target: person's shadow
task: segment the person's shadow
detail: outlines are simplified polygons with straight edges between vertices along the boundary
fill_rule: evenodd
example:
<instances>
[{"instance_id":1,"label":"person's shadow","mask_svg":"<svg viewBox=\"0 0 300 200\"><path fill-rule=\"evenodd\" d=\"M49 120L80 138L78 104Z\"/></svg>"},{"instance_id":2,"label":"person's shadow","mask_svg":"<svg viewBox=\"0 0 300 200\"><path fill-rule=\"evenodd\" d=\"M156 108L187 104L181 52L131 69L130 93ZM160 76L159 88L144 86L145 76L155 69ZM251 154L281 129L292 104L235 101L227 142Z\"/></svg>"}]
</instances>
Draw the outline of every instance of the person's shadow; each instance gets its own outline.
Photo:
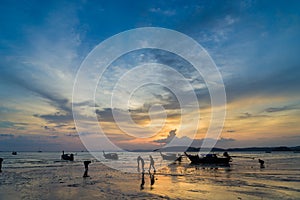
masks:
<instances>
[{"instance_id":1,"label":"person's shadow","mask_svg":"<svg viewBox=\"0 0 300 200\"><path fill-rule=\"evenodd\" d=\"M144 172L142 172L142 177L140 186L140 190L143 190L144 188L145 180L144 176Z\"/></svg>"},{"instance_id":2,"label":"person's shadow","mask_svg":"<svg viewBox=\"0 0 300 200\"><path fill-rule=\"evenodd\" d=\"M153 188L154 183L155 185L155 172L156 174L155 170L152 174L151 171L149 171L150 183L150 188L152 191Z\"/></svg>"}]
</instances>

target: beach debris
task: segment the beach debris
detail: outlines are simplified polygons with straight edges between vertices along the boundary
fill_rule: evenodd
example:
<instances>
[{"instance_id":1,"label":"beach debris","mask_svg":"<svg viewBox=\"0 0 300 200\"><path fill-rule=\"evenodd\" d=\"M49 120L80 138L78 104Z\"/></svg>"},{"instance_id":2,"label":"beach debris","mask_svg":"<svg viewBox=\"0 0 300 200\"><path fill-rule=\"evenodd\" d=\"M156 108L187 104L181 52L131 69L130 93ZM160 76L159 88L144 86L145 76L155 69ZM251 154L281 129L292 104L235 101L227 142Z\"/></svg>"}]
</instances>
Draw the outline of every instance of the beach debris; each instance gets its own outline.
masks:
<instances>
[{"instance_id":1,"label":"beach debris","mask_svg":"<svg viewBox=\"0 0 300 200\"><path fill-rule=\"evenodd\" d=\"M3 158L0 158L0 174L2 171L2 166Z\"/></svg>"},{"instance_id":2,"label":"beach debris","mask_svg":"<svg viewBox=\"0 0 300 200\"><path fill-rule=\"evenodd\" d=\"M140 156L138 156L137 159L138 168L137 169L139 173L140 171L140 164L141 162L142 172L144 172L145 171L144 166L144 159Z\"/></svg>"},{"instance_id":3,"label":"beach debris","mask_svg":"<svg viewBox=\"0 0 300 200\"><path fill-rule=\"evenodd\" d=\"M89 177L88 172L88 165L92 162L90 161L84 161L84 165L85 169L83 177L86 178L84 177Z\"/></svg>"}]
</instances>

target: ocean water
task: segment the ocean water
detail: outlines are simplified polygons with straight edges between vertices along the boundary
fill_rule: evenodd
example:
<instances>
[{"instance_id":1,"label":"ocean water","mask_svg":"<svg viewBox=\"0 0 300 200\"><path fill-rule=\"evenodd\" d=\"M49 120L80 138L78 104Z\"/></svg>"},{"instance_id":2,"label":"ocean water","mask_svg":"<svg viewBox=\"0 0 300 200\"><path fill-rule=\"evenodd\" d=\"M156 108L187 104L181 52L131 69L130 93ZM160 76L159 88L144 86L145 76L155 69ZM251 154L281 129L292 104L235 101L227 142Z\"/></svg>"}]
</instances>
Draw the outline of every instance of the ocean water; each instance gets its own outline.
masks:
<instances>
[{"instance_id":1,"label":"ocean water","mask_svg":"<svg viewBox=\"0 0 300 200\"><path fill-rule=\"evenodd\" d=\"M232 199L232 197L240 199L300 199L300 153L286 152L274 152L270 153L260 152L228 152L234 157L230 167L218 166L198 166L190 165L188 159L184 158L182 164L173 164L162 159L159 153L155 152L151 152L157 169L155 187L147 192L163 195L173 198L181 198L183 193L185 199L212 199L217 198ZM83 165L83 160L91 160L92 164L96 162L100 162L106 165L124 172L137 172L137 155L141 155L145 161L145 169L147 172L149 165L149 152L134 153L122 152L118 152L119 160L115 161L104 159L102 152L93 152L100 159L98 160L87 152L72 152L76 155L74 162L60 160L61 152L20 152L16 155L11 155L11 152L0 152L0 156L4 159L2 168L3 172L7 169L12 170L19 170L39 168L58 167L66 165ZM258 159L265 160L265 168L261 168Z\"/></svg>"}]
</instances>

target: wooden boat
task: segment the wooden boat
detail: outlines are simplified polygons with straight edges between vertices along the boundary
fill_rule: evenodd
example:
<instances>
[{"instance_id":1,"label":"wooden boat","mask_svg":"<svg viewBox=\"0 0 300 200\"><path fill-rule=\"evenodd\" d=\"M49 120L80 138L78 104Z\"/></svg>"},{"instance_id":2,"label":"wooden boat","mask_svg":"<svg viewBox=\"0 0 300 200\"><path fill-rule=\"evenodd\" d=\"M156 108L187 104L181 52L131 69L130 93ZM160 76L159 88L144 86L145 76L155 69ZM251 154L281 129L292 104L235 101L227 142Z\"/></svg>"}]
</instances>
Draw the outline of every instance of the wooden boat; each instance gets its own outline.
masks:
<instances>
[{"instance_id":1,"label":"wooden boat","mask_svg":"<svg viewBox=\"0 0 300 200\"><path fill-rule=\"evenodd\" d=\"M18 152L14 151L13 150L12 155L17 155L17 153Z\"/></svg>"},{"instance_id":2,"label":"wooden boat","mask_svg":"<svg viewBox=\"0 0 300 200\"><path fill-rule=\"evenodd\" d=\"M191 162L191 164L208 164L225 165L229 165L229 161L230 163L232 160L230 156L226 157L219 157L215 154L208 154L203 157L199 157L199 155L198 154L194 155L188 154L185 152L183 153L188 157Z\"/></svg>"},{"instance_id":3,"label":"wooden boat","mask_svg":"<svg viewBox=\"0 0 300 200\"><path fill-rule=\"evenodd\" d=\"M182 158L182 157L180 154L179 156L176 154L162 154L160 151L160 154L163 160L176 161L181 162Z\"/></svg>"},{"instance_id":4,"label":"wooden boat","mask_svg":"<svg viewBox=\"0 0 300 200\"><path fill-rule=\"evenodd\" d=\"M103 155L105 158L106 159L118 160L118 154L114 153L105 153L103 150Z\"/></svg>"},{"instance_id":5,"label":"wooden boat","mask_svg":"<svg viewBox=\"0 0 300 200\"><path fill-rule=\"evenodd\" d=\"M74 154L64 154L64 150L62 155L61 156L62 161L63 160L74 161Z\"/></svg>"}]
</instances>

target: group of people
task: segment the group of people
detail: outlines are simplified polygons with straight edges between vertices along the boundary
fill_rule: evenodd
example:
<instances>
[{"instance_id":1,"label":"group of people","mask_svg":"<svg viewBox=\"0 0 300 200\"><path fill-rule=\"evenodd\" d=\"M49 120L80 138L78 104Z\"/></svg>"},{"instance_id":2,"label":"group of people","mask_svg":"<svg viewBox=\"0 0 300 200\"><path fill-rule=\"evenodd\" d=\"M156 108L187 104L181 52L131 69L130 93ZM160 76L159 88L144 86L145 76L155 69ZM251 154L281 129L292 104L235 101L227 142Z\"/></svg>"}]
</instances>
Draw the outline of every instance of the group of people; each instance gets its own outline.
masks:
<instances>
[{"instance_id":1,"label":"group of people","mask_svg":"<svg viewBox=\"0 0 300 200\"><path fill-rule=\"evenodd\" d=\"M137 171L140 172L140 165L141 163L142 172L146 171L145 170L144 167L145 163L143 158L140 156L137 157L137 162L138 166ZM150 154L149 156L150 160L149 171L150 173L151 169L152 167L155 173L156 171L154 164L154 160L152 156Z\"/></svg>"},{"instance_id":2,"label":"group of people","mask_svg":"<svg viewBox=\"0 0 300 200\"><path fill-rule=\"evenodd\" d=\"M149 168L148 172L149 172L150 181L151 189L155 182L155 176L156 170L154 165L155 163L153 158L150 154L149 156L150 160ZM137 171L140 172L140 166L141 164L142 172L142 176L140 188L142 190L144 189L145 179L145 170L144 168L145 164L144 159L140 156L137 157L137 162L138 166ZM153 168L153 173L151 173L151 168Z\"/></svg>"},{"instance_id":3,"label":"group of people","mask_svg":"<svg viewBox=\"0 0 300 200\"><path fill-rule=\"evenodd\" d=\"M150 157L149 173L151 189L155 182L155 176L156 170L154 165L155 163L153 158L150 154L149 159ZM142 169L142 176L140 188L142 190L144 189L145 179L145 170L144 168L145 164L144 159L140 156L137 157L138 168L138 172L140 172L140 165ZM89 177L88 172L88 167L91 162L92 161L84 161L84 165L85 169L83 176L84 178ZM151 168L153 168L153 173L151 173Z\"/></svg>"}]
</instances>

